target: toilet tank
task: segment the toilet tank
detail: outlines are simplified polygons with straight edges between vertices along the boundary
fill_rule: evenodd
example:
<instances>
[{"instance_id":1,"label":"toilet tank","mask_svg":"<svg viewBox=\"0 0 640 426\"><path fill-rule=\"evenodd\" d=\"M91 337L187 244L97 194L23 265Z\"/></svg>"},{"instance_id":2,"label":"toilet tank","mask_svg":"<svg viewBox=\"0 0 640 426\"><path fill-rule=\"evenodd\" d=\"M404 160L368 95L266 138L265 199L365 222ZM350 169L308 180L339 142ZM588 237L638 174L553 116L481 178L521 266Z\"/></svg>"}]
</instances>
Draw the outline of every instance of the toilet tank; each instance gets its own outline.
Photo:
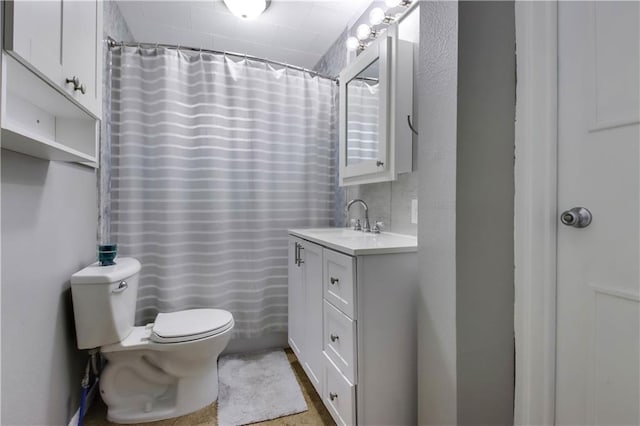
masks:
<instances>
[{"instance_id":1,"label":"toilet tank","mask_svg":"<svg viewBox=\"0 0 640 426\"><path fill-rule=\"evenodd\" d=\"M84 349L94 348L121 341L129 335L133 329L140 269L141 265L139 261L133 258L115 258L116 265L106 266L100 266L97 262L72 275L71 285L78 349Z\"/></svg>"}]
</instances>

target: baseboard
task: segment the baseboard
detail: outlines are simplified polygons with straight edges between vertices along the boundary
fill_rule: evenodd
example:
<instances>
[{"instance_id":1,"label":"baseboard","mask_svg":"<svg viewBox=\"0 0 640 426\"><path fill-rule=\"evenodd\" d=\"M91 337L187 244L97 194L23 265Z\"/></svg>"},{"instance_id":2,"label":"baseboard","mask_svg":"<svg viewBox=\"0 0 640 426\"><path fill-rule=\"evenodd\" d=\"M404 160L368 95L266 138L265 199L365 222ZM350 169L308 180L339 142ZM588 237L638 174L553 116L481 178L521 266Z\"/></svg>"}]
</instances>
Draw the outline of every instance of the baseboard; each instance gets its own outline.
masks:
<instances>
[{"instance_id":1,"label":"baseboard","mask_svg":"<svg viewBox=\"0 0 640 426\"><path fill-rule=\"evenodd\" d=\"M85 402L85 414L89 409L95 398L99 388L99 382L97 379L94 384L90 388L87 394L87 398ZM77 426L80 416L80 408L79 406L73 417L69 420L68 426Z\"/></svg>"}]
</instances>

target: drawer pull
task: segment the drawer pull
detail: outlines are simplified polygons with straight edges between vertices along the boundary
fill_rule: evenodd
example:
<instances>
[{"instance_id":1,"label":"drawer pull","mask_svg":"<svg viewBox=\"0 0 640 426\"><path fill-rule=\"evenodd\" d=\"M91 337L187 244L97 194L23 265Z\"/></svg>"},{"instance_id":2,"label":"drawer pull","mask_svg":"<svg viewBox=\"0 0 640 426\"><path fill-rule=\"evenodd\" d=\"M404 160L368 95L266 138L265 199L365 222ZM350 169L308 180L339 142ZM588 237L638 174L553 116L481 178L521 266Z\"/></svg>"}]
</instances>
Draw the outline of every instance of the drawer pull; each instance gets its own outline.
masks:
<instances>
[{"instance_id":1,"label":"drawer pull","mask_svg":"<svg viewBox=\"0 0 640 426\"><path fill-rule=\"evenodd\" d=\"M336 399L337 397L338 399L338 395L335 393L330 392L329 395L330 400L332 401Z\"/></svg>"},{"instance_id":2,"label":"drawer pull","mask_svg":"<svg viewBox=\"0 0 640 426\"><path fill-rule=\"evenodd\" d=\"M334 277L331 277L330 279L330 283L333 285L337 284L338 282L339 284L339 279Z\"/></svg>"},{"instance_id":3,"label":"drawer pull","mask_svg":"<svg viewBox=\"0 0 640 426\"><path fill-rule=\"evenodd\" d=\"M331 334L330 337L331 341L334 342L338 340L339 340L339 336L337 335Z\"/></svg>"}]
</instances>

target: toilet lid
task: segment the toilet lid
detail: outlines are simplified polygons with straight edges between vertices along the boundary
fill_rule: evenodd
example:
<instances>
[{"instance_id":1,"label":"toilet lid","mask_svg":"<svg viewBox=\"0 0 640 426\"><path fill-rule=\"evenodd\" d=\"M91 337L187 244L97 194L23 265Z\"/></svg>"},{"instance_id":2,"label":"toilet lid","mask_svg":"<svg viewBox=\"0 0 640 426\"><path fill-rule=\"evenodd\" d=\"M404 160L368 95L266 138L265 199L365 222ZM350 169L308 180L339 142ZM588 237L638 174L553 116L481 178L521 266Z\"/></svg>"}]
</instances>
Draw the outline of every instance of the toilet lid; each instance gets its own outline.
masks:
<instances>
[{"instance_id":1,"label":"toilet lid","mask_svg":"<svg viewBox=\"0 0 640 426\"><path fill-rule=\"evenodd\" d=\"M231 313L227 311L218 309L192 309L169 313L159 313L156 318L152 330L151 340L160 343L174 343L195 340L217 334L230 328L233 326L233 317Z\"/></svg>"}]
</instances>

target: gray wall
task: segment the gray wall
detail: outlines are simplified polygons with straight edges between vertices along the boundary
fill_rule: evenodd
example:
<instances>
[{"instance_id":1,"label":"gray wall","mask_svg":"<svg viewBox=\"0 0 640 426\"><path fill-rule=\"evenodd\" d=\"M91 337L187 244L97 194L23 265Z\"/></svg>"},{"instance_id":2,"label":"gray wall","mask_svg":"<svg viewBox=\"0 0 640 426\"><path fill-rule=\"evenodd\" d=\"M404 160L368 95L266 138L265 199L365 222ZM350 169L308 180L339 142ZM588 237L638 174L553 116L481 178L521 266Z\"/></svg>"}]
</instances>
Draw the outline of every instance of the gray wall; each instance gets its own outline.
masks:
<instances>
[{"instance_id":1,"label":"gray wall","mask_svg":"<svg viewBox=\"0 0 640 426\"><path fill-rule=\"evenodd\" d=\"M484 2L465 1L459 3L458 92L456 208L456 258L457 282L456 291L458 425L505 425L513 423L514 367L514 282L513 259L515 72L515 26L514 3L510 1Z\"/></svg>"},{"instance_id":2,"label":"gray wall","mask_svg":"<svg viewBox=\"0 0 640 426\"><path fill-rule=\"evenodd\" d=\"M5 424L46 425L66 425L79 407L80 384L87 356L76 349L75 333L69 284L70 275L95 260L97 221L96 170L75 164L47 161L9 151L1 150L1 265L1 326L2 352L1 401L2 409L0 423ZM129 31L116 5L111 1L104 1L104 31L117 39L128 39Z\"/></svg>"},{"instance_id":3,"label":"gray wall","mask_svg":"<svg viewBox=\"0 0 640 426\"><path fill-rule=\"evenodd\" d=\"M96 181L94 169L79 165L47 161L9 151L1 150L1 186L2 200L1 225L2 263L1 328L2 350L2 424L23 424L30 425L51 424L66 425L79 406L80 384L86 358L76 347L69 283L70 275L93 261L95 256L96 214Z\"/></svg>"},{"instance_id":4,"label":"gray wall","mask_svg":"<svg viewBox=\"0 0 640 426\"><path fill-rule=\"evenodd\" d=\"M513 169L515 102L515 39L513 2L423 2L421 8L421 41L419 81L420 141L420 184L419 262L421 278L419 304L419 424L497 425L513 423L514 348L513 343Z\"/></svg>"},{"instance_id":5,"label":"gray wall","mask_svg":"<svg viewBox=\"0 0 640 426\"><path fill-rule=\"evenodd\" d=\"M381 220L385 223L385 230L412 235L417 235L417 224L410 224L411 200L417 198L418 175L417 170L417 144L414 144L414 172L400 175L396 181L361 185L355 185L336 189L336 226L341 226L345 224L344 209L347 201L356 198L362 198L369 206L370 221ZM342 33L315 66L314 70L328 76L336 77L348 63L349 55L345 46L345 42L348 36L354 32L350 28L355 28L359 23L368 21L368 13L371 8L380 2L374 2L353 25ZM363 217L363 212L359 206L354 206L351 213L351 217ZM334 131L336 147L338 145L338 133Z\"/></svg>"},{"instance_id":6,"label":"gray wall","mask_svg":"<svg viewBox=\"0 0 640 426\"><path fill-rule=\"evenodd\" d=\"M103 46L103 119L101 125L101 147L100 151L101 163L98 182L99 199L98 240L103 244L111 243L110 238L110 222L102 219L110 217L110 199L111 158L110 129L109 125L111 117L110 96L109 50L105 42ZM116 3L111 0L104 0L103 5L103 36L105 41L109 36L117 41L131 42L135 41L126 21Z\"/></svg>"},{"instance_id":7,"label":"gray wall","mask_svg":"<svg viewBox=\"0 0 640 426\"><path fill-rule=\"evenodd\" d=\"M420 277L420 285L418 301L418 420L420 425L451 425L457 423L456 266L455 258L456 212L456 179L458 6L456 2L421 2L419 73L418 71L418 98L420 115L419 140L419 195L420 205L418 230L418 257Z\"/></svg>"}]
</instances>

